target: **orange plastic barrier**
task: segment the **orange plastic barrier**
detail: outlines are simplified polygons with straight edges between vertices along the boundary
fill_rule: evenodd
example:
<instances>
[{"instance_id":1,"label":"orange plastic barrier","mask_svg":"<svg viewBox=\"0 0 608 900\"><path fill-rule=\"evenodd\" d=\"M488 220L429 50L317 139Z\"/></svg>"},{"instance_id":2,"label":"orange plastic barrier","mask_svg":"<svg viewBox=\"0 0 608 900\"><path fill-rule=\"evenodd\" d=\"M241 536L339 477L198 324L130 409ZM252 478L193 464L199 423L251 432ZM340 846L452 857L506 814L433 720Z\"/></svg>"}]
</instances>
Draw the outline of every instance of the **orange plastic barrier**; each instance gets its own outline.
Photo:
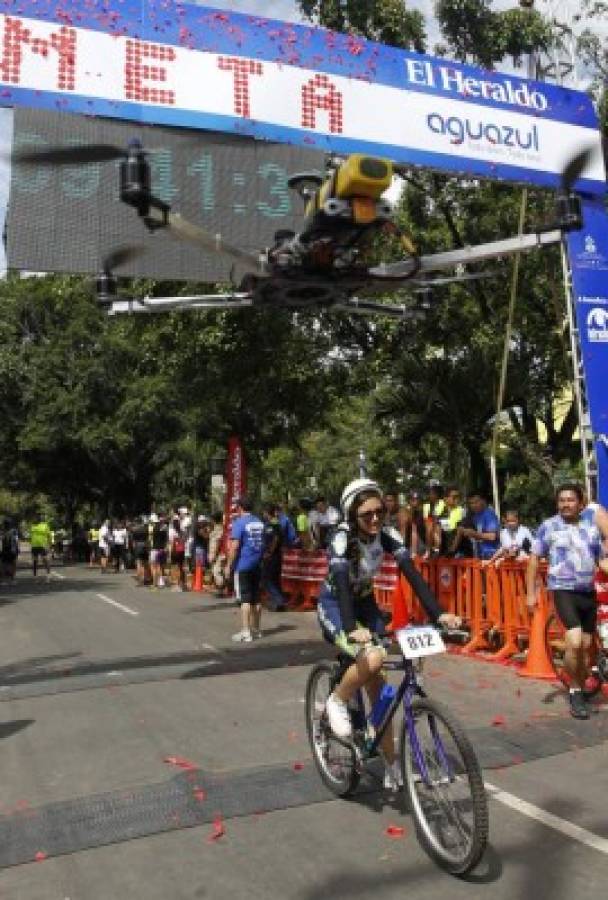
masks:
<instances>
[{"instance_id":1,"label":"orange plastic barrier","mask_svg":"<svg viewBox=\"0 0 608 900\"><path fill-rule=\"evenodd\" d=\"M384 610L392 611L394 602L393 595L397 585L399 572L396 562L392 556L385 554L379 571L374 581L374 593L377 604Z\"/></svg>"},{"instance_id":2,"label":"orange plastic barrier","mask_svg":"<svg viewBox=\"0 0 608 900\"><path fill-rule=\"evenodd\" d=\"M309 551L294 549L283 551L281 573L281 590L288 600L288 607L292 609L305 610L314 609L322 585L327 575L328 564L327 555L324 551Z\"/></svg>"},{"instance_id":3,"label":"orange plastic barrier","mask_svg":"<svg viewBox=\"0 0 608 900\"><path fill-rule=\"evenodd\" d=\"M526 604L526 563L505 561L498 566L484 566L476 559L415 558L414 563L437 597L441 608L460 617L469 631L469 639L460 652L467 654L483 653L485 659L502 662L519 653L525 644L529 645L528 661L522 671L523 675L541 672L530 677L555 677L551 667L539 654L544 653L544 628L552 609L550 597L543 587L539 614L533 623ZM281 586L291 609L313 609L327 574L328 560L325 552L297 550L284 550L282 559ZM399 575L397 565L391 556L385 556L380 570L374 581L374 593L379 607L392 613L391 628L399 627L407 622L424 622L426 616L406 579ZM541 567L539 575L544 576L546 569ZM542 651L539 643L542 624Z\"/></svg>"}]
</instances>

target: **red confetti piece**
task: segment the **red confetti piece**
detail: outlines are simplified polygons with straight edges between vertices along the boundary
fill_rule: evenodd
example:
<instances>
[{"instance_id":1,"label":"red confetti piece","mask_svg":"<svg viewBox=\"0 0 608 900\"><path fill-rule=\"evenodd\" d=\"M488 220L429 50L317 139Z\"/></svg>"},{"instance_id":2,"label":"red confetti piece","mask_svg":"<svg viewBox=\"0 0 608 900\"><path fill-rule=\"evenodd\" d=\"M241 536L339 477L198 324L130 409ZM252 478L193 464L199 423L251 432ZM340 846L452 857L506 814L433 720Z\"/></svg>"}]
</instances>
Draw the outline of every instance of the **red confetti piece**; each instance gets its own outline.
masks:
<instances>
[{"instance_id":1,"label":"red confetti piece","mask_svg":"<svg viewBox=\"0 0 608 900\"><path fill-rule=\"evenodd\" d=\"M493 718L491 724L496 727L500 726L504 726L506 723L504 716L498 715Z\"/></svg>"},{"instance_id":2,"label":"red confetti piece","mask_svg":"<svg viewBox=\"0 0 608 900\"><path fill-rule=\"evenodd\" d=\"M36 862L40 862L45 860L48 858L48 854L43 851L39 851L35 854L34 858Z\"/></svg>"},{"instance_id":3,"label":"red confetti piece","mask_svg":"<svg viewBox=\"0 0 608 900\"><path fill-rule=\"evenodd\" d=\"M213 822L213 830L211 834L207 837L207 842L213 842L218 840L225 835L225 831L223 823L221 817L217 816Z\"/></svg>"},{"instance_id":4,"label":"red confetti piece","mask_svg":"<svg viewBox=\"0 0 608 900\"><path fill-rule=\"evenodd\" d=\"M193 791L193 794L195 798L198 802L203 802L206 798L206 794L204 790L199 788L195 788Z\"/></svg>"},{"instance_id":5,"label":"red confetti piece","mask_svg":"<svg viewBox=\"0 0 608 900\"><path fill-rule=\"evenodd\" d=\"M170 756L163 759L164 763L188 770L194 770L198 768L194 763L187 759L180 756Z\"/></svg>"},{"instance_id":6,"label":"red confetti piece","mask_svg":"<svg viewBox=\"0 0 608 900\"><path fill-rule=\"evenodd\" d=\"M292 767L295 772L298 772L303 770L304 768L304 764L300 762L295 762Z\"/></svg>"},{"instance_id":7,"label":"red confetti piece","mask_svg":"<svg viewBox=\"0 0 608 900\"><path fill-rule=\"evenodd\" d=\"M389 837L393 839L402 839L405 835L405 830L403 827L391 824L385 829L384 834Z\"/></svg>"}]
</instances>

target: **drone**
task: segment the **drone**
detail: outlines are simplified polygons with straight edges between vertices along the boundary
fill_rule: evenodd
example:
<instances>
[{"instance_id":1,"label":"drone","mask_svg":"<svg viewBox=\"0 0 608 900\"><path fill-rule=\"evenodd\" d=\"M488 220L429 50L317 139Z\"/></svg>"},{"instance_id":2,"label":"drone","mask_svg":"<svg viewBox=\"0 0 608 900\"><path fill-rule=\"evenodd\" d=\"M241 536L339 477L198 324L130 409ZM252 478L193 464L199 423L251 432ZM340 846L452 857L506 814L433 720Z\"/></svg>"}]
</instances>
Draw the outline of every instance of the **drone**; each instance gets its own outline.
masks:
<instances>
[{"instance_id":1,"label":"drone","mask_svg":"<svg viewBox=\"0 0 608 900\"><path fill-rule=\"evenodd\" d=\"M248 307L303 309L332 309L363 315L382 315L400 319L417 319L426 312L424 303L405 304L367 299L371 296L397 290L427 298L435 286L489 277L492 271L469 272L465 266L561 241L565 232L582 228L581 200L571 188L589 162L591 149L582 149L565 166L557 193L553 222L538 231L481 245L421 256L394 220L392 204L383 196L396 176L408 170L388 159L358 153L328 157L326 173L313 171L293 174L287 185L299 195L304 205L304 221L301 231L277 230L273 245L254 255L182 216L153 194L149 155L136 139L125 149L105 144L18 151L11 158L19 164L78 165L119 159L119 200L134 209L151 233L163 230L204 250L224 255L244 273L237 288L226 293L171 297L122 298L115 271L145 251L142 246L117 247L106 255L96 282L96 300L110 315L186 309L216 309L233 310ZM371 264L366 260L376 238L386 233L397 237L404 256L395 262ZM453 274L436 276L451 269Z\"/></svg>"}]
</instances>

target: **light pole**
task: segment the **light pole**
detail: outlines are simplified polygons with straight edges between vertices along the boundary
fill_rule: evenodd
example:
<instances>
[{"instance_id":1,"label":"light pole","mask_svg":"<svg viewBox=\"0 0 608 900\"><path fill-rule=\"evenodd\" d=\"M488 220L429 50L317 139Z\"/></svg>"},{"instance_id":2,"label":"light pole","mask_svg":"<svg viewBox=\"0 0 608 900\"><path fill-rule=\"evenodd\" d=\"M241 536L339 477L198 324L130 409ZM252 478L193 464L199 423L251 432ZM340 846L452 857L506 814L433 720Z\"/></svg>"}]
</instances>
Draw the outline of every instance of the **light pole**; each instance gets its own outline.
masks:
<instances>
[{"instance_id":1,"label":"light pole","mask_svg":"<svg viewBox=\"0 0 608 900\"><path fill-rule=\"evenodd\" d=\"M365 451L361 448L358 455L359 467L359 477L363 478L367 477L367 461Z\"/></svg>"}]
</instances>

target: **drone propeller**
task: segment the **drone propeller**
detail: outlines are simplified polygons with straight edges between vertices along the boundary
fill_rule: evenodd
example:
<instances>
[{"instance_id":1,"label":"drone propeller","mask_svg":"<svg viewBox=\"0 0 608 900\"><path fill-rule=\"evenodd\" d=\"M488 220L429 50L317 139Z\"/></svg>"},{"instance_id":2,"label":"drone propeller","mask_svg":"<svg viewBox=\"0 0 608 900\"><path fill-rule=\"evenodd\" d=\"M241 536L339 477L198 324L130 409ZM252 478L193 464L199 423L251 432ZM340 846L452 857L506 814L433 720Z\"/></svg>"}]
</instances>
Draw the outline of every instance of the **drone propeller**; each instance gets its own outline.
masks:
<instances>
[{"instance_id":1,"label":"drone propeller","mask_svg":"<svg viewBox=\"0 0 608 900\"><path fill-rule=\"evenodd\" d=\"M126 149L106 144L89 144L75 147L58 146L43 149L25 150L17 150L12 156L12 161L21 164L74 165L110 161L116 159L124 158L128 155Z\"/></svg>"},{"instance_id":2,"label":"drone propeller","mask_svg":"<svg viewBox=\"0 0 608 900\"><path fill-rule=\"evenodd\" d=\"M578 179L589 163L592 153L591 147L586 147L574 155L566 164L561 174L561 189L566 192L570 192L574 184Z\"/></svg>"},{"instance_id":3,"label":"drone propeller","mask_svg":"<svg viewBox=\"0 0 608 900\"><path fill-rule=\"evenodd\" d=\"M225 241L220 234L214 234L182 217L177 213L169 213L166 220L166 224L170 232L182 239L187 240L208 251L229 257L239 264L255 271L259 271L261 267L259 256L242 249Z\"/></svg>"},{"instance_id":4,"label":"drone propeller","mask_svg":"<svg viewBox=\"0 0 608 900\"><path fill-rule=\"evenodd\" d=\"M106 255L102 261L102 271L109 274L115 269L123 266L137 258L145 252L145 248L140 245L123 245L112 250Z\"/></svg>"},{"instance_id":5,"label":"drone propeller","mask_svg":"<svg viewBox=\"0 0 608 900\"><path fill-rule=\"evenodd\" d=\"M102 259L102 267L95 281L96 298L98 303L106 309L118 299L118 282L113 270L122 266L133 260L145 252L145 248L138 245L124 245L113 249Z\"/></svg>"}]
</instances>

